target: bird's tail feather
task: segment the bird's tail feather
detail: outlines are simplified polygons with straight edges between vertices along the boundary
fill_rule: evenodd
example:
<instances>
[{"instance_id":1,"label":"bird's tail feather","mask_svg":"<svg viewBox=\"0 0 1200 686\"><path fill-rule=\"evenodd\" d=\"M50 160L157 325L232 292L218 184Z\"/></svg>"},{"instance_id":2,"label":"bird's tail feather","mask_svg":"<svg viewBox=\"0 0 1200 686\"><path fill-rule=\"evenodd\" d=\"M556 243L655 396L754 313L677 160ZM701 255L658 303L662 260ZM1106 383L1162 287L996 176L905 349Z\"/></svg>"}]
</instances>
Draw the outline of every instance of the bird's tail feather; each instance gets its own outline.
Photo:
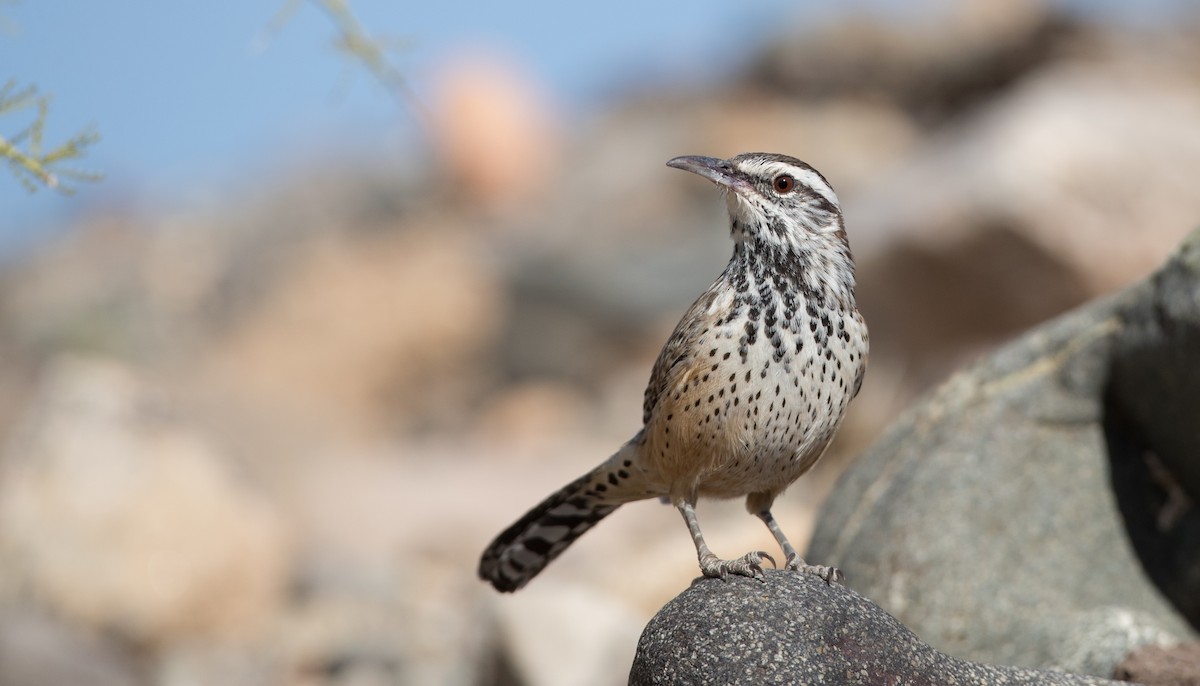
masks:
<instances>
[{"instance_id":1,"label":"bird's tail feather","mask_svg":"<svg viewBox=\"0 0 1200 686\"><path fill-rule=\"evenodd\" d=\"M593 487L602 476L602 467L588 473L554 493L497 536L485 550L481 558L478 572L480 577L502 592L512 592L521 588L579 537L602 519L616 510L620 503L605 498Z\"/></svg>"}]
</instances>

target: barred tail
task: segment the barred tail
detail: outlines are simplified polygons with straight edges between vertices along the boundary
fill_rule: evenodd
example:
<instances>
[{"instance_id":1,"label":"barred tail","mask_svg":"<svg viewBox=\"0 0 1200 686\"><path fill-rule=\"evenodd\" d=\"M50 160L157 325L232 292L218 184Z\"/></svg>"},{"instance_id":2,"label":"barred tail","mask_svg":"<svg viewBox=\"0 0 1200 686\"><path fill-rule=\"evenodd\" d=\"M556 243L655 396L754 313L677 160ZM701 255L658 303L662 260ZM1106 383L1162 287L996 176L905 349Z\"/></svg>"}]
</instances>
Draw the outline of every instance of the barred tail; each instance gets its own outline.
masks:
<instances>
[{"instance_id":1,"label":"barred tail","mask_svg":"<svg viewBox=\"0 0 1200 686\"><path fill-rule=\"evenodd\" d=\"M598 492L590 487L602 471L601 467L572 482L547 498L495 538L482 555L478 572L480 577L502 592L514 592L525 585L582 534L619 507L619 503L602 499Z\"/></svg>"}]
</instances>

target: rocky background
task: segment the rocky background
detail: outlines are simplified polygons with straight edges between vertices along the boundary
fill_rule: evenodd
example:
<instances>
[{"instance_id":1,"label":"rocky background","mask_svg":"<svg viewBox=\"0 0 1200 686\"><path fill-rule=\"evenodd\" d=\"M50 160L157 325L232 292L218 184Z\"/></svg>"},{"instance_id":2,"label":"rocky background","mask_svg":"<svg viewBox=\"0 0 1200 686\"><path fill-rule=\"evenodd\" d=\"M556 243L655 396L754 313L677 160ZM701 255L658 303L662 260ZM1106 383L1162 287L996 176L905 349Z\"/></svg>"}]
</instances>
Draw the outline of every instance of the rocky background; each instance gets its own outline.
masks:
<instances>
[{"instance_id":1,"label":"rocky background","mask_svg":"<svg viewBox=\"0 0 1200 686\"><path fill-rule=\"evenodd\" d=\"M820 467L781 498L776 513L793 540L807 540L820 502L838 474L904 408L958 365L1033 324L1147 275L1200 220L1200 27L1185 20L1168 27L1099 25L1035 1L960 3L929 21L900 23L860 18L788 31L720 86L671 92L633 89L588 121L563 126L520 72L467 60L446 69L433 102L427 148L393 164L344 162L277 172L259 187L183 210L99 209L0 272L0 617L0 684L303 684L623 684L642 627L697 574L692 546L675 511L650 502L630 505L605 522L518 595L501 598L473 577L478 554L493 535L549 492L594 465L636 430L647 371L678 315L721 269L730 249L715 191L662 163L678 154L730 155L746 150L788 151L822 169L840 193L861 275L860 303L872 331L871 372L839 438ZM711 545L728 555L772 544L767 531L735 502L701 506Z\"/></svg>"}]
</instances>

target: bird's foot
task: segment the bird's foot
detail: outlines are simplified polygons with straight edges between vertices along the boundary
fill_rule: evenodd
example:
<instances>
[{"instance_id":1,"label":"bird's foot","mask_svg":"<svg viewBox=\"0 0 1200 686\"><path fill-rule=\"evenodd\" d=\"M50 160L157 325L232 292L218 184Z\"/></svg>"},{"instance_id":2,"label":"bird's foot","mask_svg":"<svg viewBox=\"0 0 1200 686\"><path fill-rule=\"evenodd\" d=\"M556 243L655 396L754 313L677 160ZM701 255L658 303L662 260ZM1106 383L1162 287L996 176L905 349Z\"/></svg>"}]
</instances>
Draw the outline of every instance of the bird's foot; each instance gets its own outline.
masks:
<instances>
[{"instance_id":1,"label":"bird's foot","mask_svg":"<svg viewBox=\"0 0 1200 686\"><path fill-rule=\"evenodd\" d=\"M813 574L825 580L827 584L832 585L844 582L844 575L840 569L834 567L819 565L810 565L806 563L797 555L789 557L785 565L785 569L805 573Z\"/></svg>"},{"instance_id":2,"label":"bird's foot","mask_svg":"<svg viewBox=\"0 0 1200 686\"><path fill-rule=\"evenodd\" d=\"M763 559L769 560L772 566L776 566L774 558L764 551L754 551L734 560L720 560L714 555L710 554L700 559L700 567L704 576L725 579L728 574L735 574L761 580L766 580L761 564Z\"/></svg>"}]
</instances>

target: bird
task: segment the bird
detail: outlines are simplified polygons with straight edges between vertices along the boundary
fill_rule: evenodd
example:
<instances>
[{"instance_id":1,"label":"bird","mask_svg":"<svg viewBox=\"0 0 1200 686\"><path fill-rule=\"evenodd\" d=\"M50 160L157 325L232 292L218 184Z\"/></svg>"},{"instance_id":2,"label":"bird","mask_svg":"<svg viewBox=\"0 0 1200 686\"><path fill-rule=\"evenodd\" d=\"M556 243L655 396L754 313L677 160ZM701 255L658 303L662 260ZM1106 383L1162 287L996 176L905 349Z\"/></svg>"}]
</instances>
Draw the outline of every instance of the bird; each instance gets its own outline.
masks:
<instances>
[{"instance_id":1,"label":"bird","mask_svg":"<svg viewBox=\"0 0 1200 686\"><path fill-rule=\"evenodd\" d=\"M500 534L483 550L477 574L501 593L521 589L579 537L626 502L657 498L670 503L681 513L692 538L703 576L725 578L731 574L764 580L763 560L776 561L767 551L753 551L732 559L721 559L709 550L694 510L699 498L727 499L745 497L746 509L765 523L784 555L786 569L815 574L831 584L844 581L839 569L805 563L770 512L776 497L816 463L832 440L864 378L869 354L868 330L855 302L855 267L837 194L823 175L807 163L785 154L744 153L725 159L701 156L674 157L666 165L702 176L715 184L724 196L734 248L726 268L686 311L656 359L644 395L642 428L602 464L550 495Z\"/></svg>"}]
</instances>

